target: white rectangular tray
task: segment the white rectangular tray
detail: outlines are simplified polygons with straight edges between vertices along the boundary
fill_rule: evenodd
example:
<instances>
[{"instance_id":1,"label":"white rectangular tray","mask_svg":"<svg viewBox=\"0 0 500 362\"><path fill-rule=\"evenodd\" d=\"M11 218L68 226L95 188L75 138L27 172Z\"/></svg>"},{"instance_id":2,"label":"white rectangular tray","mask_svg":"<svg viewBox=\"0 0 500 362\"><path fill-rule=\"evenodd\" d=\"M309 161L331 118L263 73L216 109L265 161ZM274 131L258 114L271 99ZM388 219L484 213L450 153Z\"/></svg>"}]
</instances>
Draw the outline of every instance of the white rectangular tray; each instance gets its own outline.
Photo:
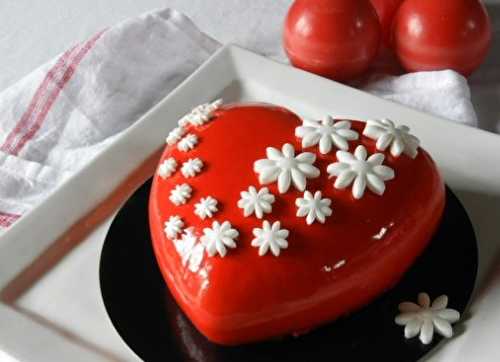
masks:
<instances>
[{"instance_id":1,"label":"white rectangular tray","mask_svg":"<svg viewBox=\"0 0 500 362\"><path fill-rule=\"evenodd\" d=\"M490 268L499 248L500 214L500 137L483 131L466 127L381 99L360 91L270 60L234 46L227 46L216 53L197 71L125 132L98 157L62 186L41 205L13 225L0 239L0 287L2 302L0 306L0 362L11 356L21 361L90 361L137 360L134 354L125 346L107 318L100 297L98 281L98 267L100 248L110 221L109 215L129 193L150 175L165 138L178 119L195 105L221 97L227 102L240 101L262 101L285 106L305 117L320 117L326 114L363 119L385 117L408 124L437 162L448 184L460 197L472 219L480 245L480 281ZM491 279L489 288L479 288L471 309L472 317L466 322L468 331L444 346L432 359L455 361L480 351L487 361L495 356L496 339L500 337L500 332L493 333L500 322L500 316L487 317L487 313L500 312L496 306L500 297L500 288L495 288L495 280ZM101 220L106 221L80 242L79 237L86 234Z\"/></svg>"}]
</instances>

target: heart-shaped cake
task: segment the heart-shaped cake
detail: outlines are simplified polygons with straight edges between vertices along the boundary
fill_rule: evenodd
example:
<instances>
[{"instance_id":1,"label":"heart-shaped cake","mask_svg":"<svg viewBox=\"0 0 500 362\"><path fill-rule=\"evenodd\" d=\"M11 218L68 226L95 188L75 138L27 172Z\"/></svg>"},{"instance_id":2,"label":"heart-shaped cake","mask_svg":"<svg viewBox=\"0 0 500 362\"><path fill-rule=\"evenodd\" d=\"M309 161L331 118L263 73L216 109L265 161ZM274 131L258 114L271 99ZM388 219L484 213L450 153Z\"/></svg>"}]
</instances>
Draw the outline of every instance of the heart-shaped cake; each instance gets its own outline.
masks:
<instances>
[{"instance_id":1,"label":"heart-shaped cake","mask_svg":"<svg viewBox=\"0 0 500 362\"><path fill-rule=\"evenodd\" d=\"M149 206L149 219L155 254L162 274L174 298L200 332L213 342L231 345L295 333L302 333L360 308L394 285L426 247L439 224L444 207L444 184L435 164L406 126L384 119L364 122L326 117L321 120L303 120L287 109L265 104L222 105L217 101L198 107L179 121L179 126L170 133L152 187Z\"/></svg>"}]
</instances>

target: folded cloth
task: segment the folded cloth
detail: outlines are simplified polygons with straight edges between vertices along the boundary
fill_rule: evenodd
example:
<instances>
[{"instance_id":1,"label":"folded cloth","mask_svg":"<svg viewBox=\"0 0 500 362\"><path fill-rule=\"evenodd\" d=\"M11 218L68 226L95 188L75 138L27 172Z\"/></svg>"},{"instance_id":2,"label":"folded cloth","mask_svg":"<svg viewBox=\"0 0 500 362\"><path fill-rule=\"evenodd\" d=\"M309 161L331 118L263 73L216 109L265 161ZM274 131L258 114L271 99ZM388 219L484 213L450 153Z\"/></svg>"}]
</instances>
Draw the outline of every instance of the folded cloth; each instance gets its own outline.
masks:
<instances>
[{"instance_id":1,"label":"folded cloth","mask_svg":"<svg viewBox=\"0 0 500 362\"><path fill-rule=\"evenodd\" d=\"M190 74L219 47L219 43L200 31L187 17L170 8L151 12L116 25L97 34L85 42L73 47L52 61L42 66L0 94L0 112L3 116L0 126L0 228L9 226L22 215L38 204L66 178L84 166L122 131L132 124ZM399 77L382 77L365 85L366 91L467 124L476 125L476 118L470 100L469 90L466 82L459 74L449 71L410 74ZM268 49L271 42L263 40L265 54L279 54L279 50Z\"/></svg>"}]
</instances>

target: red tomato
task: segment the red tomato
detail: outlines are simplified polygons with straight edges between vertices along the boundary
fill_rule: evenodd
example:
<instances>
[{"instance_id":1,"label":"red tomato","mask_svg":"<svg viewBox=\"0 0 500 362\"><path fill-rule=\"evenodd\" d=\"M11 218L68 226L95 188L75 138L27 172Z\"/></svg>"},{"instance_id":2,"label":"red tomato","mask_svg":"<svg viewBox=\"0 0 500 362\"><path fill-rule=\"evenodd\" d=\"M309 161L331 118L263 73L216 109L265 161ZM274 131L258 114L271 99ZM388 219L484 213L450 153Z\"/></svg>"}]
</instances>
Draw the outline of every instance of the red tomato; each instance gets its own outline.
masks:
<instances>
[{"instance_id":1,"label":"red tomato","mask_svg":"<svg viewBox=\"0 0 500 362\"><path fill-rule=\"evenodd\" d=\"M293 65L303 69L332 79L344 81L357 76L364 72L376 55L380 42L380 27L377 15L369 0L296 0L290 9L286 19L284 33L284 43L285 49Z\"/></svg>"},{"instance_id":2,"label":"red tomato","mask_svg":"<svg viewBox=\"0 0 500 362\"><path fill-rule=\"evenodd\" d=\"M393 32L394 36L394 48L404 68L409 71L424 71L448 69L456 70L466 76L470 75L483 61L489 48L491 40L491 27L489 18L485 8L479 0L406 0L399 9L394 20Z\"/></svg>"},{"instance_id":3,"label":"red tomato","mask_svg":"<svg viewBox=\"0 0 500 362\"><path fill-rule=\"evenodd\" d=\"M376 11L380 20L382 35L383 42L386 47L390 47L391 43L391 33L393 18L397 11L403 0L370 0Z\"/></svg>"}]
</instances>

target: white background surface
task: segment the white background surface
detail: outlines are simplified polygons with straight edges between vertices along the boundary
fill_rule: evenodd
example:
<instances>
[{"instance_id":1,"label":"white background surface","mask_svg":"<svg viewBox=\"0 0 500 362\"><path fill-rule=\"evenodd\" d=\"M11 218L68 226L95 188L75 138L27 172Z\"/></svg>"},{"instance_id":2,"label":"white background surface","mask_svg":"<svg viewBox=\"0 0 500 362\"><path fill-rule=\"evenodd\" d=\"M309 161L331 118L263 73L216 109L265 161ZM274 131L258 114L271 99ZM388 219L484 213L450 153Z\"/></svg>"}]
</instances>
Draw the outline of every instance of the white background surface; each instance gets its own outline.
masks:
<instances>
[{"instance_id":1,"label":"white background surface","mask_svg":"<svg viewBox=\"0 0 500 362\"><path fill-rule=\"evenodd\" d=\"M202 30L223 43L232 42L271 57L285 59L281 46L281 33L283 20L288 6L293 0L143 0L74 0L70 1L52 0L39 1L27 0L1 0L0 5L0 91L4 89L37 67L76 43L87 38L98 31L119 21L152 9L163 7L172 7L188 15ZM500 0L486 0L494 27L494 44L486 62L470 80L473 101L482 128L500 133L500 40Z\"/></svg>"},{"instance_id":2,"label":"white background surface","mask_svg":"<svg viewBox=\"0 0 500 362\"><path fill-rule=\"evenodd\" d=\"M69 1L51 0L41 1L19 0L1 0L0 5L0 90L4 89L41 64L45 62L75 43L116 22L154 8L170 6L188 14L201 29L221 42L233 42L273 57L282 57L281 44L281 25L289 0L218 0L144 0L140 1L126 0L91 0ZM96 283L95 274L80 275L78 283L73 283L74 271L81 270L81 264L96 263L87 266L93 270L97 268L99 248L107 229L107 223L99 228L80 246L73 251L56 269L66 271L62 273L51 273L26 294L20 302L19 306L35 312L42 312L54 300L62 299ZM496 124L500 117L500 45L497 41L485 65L471 80L472 95L481 124L484 128L496 130ZM95 340L94 322L91 318L102 318L103 314L88 314L77 329L83 340ZM76 311L69 306L56 315L46 316L54 322L71 320ZM92 300L100 298L98 288L89 288L89 293L81 294L80 304L92 304ZM495 345L495 333L489 341L484 335L476 333L478 345L489 346ZM498 33L500 18L500 6L490 9ZM118 345L105 334L99 340L98 346ZM111 352L110 358L124 355L125 347L121 346ZM500 293L494 293L496 299L490 299L488 304L496 304ZM73 331L62 328L61 332L72 336ZM500 0L491 0L487 2L500 4ZM43 289L51 293L38 293ZM481 318L488 318L483 314ZM116 336L109 336L113 340Z\"/></svg>"}]
</instances>

